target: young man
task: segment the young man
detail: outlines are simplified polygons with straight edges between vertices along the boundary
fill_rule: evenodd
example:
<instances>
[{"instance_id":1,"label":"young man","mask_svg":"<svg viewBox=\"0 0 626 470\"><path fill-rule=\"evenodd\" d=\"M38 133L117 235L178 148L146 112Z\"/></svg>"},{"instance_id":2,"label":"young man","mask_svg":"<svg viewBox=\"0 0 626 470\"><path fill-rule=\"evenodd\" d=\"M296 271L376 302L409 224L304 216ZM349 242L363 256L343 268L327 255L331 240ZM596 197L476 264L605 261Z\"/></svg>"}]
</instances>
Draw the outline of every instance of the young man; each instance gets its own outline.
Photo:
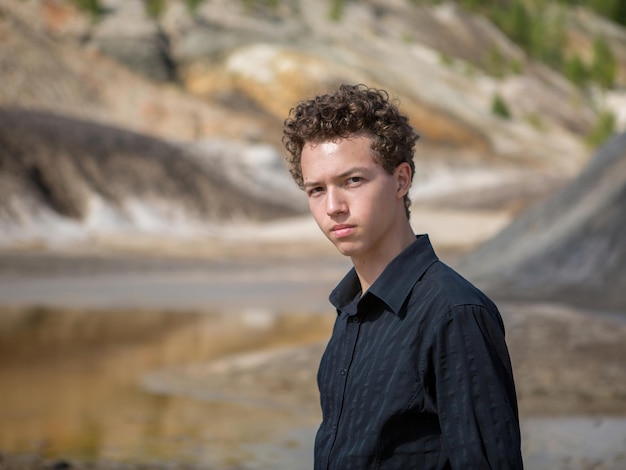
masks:
<instances>
[{"instance_id":1,"label":"young man","mask_svg":"<svg viewBox=\"0 0 626 470\"><path fill-rule=\"evenodd\" d=\"M292 177L306 191L311 212L322 231L341 253L350 257L354 267L329 296L339 315L318 372L323 420L315 440L315 469L347 470L352 469L522 469L519 425L515 387L501 317L495 305L485 295L437 258L426 235L415 236L409 222L409 190L414 172L413 151L418 136L384 91L360 86L343 85L335 92L298 103L285 122L283 140Z\"/></svg>"}]
</instances>

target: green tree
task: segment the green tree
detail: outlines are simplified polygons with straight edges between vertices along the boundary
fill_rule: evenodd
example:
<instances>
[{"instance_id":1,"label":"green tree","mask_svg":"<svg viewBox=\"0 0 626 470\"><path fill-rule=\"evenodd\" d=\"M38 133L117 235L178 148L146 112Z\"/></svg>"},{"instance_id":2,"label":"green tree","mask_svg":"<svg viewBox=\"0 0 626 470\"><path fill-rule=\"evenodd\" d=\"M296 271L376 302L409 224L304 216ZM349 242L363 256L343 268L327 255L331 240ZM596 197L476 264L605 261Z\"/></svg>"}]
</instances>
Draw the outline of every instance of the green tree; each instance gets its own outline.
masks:
<instances>
[{"instance_id":1,"label":"green tree","mask_svg":"<svg viewBox=\"0 0 626 470\"><path fill-rule=\"evenodd\" d=\"M596 13L617 23L622 25L626 25L626 0L560 0L571 5L580 5L590 9Z\"/></svg>"},{"instance_id":2,"label":"green tree","mask_svg":"<svg viewBox=\"0 0 626 470\"><path fill-rule=\"evenodd\" d=\"M614 5L613 9L611 13L611 18L616 22L622 25L626 26L626 0L614 0Z\"/></svg>"}]
</instances>

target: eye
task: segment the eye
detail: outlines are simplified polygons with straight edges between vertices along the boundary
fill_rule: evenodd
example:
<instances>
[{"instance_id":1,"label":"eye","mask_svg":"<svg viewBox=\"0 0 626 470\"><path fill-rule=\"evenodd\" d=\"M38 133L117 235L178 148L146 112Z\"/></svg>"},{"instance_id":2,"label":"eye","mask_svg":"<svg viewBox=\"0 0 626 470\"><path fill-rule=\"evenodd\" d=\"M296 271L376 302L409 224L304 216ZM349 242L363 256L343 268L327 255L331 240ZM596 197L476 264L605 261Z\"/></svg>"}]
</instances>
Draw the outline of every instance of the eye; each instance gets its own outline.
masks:
<instances>
[{"instance_id":1,"label":"eye","mask_svg":"<svg viewBox=\"0 0 626 470\"><path fill-rule=\"evenodd\" d=\"M346 180L346 184L349 186L353 186L358 184L362 182L363 180L363 178L359 176L352 176Z\"/></svg>"},{"instance_id":2,"label":"eye","mask_svg":"<svg viewBox=\"0 0 626 470\"><path fill-rule=\"evenodd\" d=\"M323 192L323 188L320 186L316 187L313 187L309 189L308 188L307 195L310 197L312 197Z\"/></svg>"}]
</instances>

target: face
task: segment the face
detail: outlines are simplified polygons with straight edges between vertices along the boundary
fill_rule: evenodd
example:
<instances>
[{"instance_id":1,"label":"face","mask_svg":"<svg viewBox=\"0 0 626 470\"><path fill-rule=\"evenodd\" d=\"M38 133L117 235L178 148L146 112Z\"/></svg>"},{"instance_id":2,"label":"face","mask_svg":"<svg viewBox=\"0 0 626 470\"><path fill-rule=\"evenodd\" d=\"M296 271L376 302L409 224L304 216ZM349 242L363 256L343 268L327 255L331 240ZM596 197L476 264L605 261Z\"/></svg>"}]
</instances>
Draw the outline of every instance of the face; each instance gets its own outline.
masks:
<instances>
[{"instance_id":1,"label":"face","mask_svg":"<svg viewBox=\"0 0 626 470\"><path fill-rule=\"evenodd\" d=\"M400 164L393 174L389 174L373 159L370 138L365 136L356 136L349 138L313 144L307 143L303 149L301 163L304 186L312 215L325 235L337 248L344 255L363 260L381 255L393 249L393 244L402 233L408 222L405 211L404 198L410 186L410 166L406 163Z\"/></svg>"}]
</instances>

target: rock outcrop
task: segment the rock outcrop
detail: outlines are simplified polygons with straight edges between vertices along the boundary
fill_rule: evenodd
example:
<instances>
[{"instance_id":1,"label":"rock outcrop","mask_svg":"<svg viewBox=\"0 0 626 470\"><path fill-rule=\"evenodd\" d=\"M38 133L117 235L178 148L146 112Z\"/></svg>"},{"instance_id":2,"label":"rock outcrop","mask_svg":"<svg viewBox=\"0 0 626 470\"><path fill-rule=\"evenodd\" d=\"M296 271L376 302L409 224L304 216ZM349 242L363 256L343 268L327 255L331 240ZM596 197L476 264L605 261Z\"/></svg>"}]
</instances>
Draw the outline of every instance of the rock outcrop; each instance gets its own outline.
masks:
<instances>
[{"instance_id":1,"label":"rock outcrop","mask_svg":"<svg viewBox=\"0 0 626 470\"><path fill-rule=\"evenodd\" d=\"M572 176L582 167L587 154L579 136L588 132L596 118L591 101L559 76L531 61L489 21L448 4L421 8L408 1L385 2L375 1L347 2L340 20L330 19L327 3L303 1L282 2L275 7L247 2L204 1L192 15L181 1L167 1L160 17L149 19L140 0L106 1L107 12L97 22L89 22L66 1L48 2L9 0L0 9L0 30L9 40L0 52L5 71L0 105L26 106L103 121L159 137L196 140L211 136L260 140L279 146L281 122L295 101L343 82L361 82L387 88L398 100L422 135L423 155L434 153L458 164L531 165L542 171L553 171ZM495 95L503 97L513 118L501 119L491 111ZM496 75L489 69L493 53L501 58L501 68ZM127 72L129 67L149 80Z\"/></svg>"},{"instance_id":2,"label":"rock outcrop","mask_svg":"<svg viewBox=\"0 0 626 470\"><path fill-rule=\"evenodd\" d=\"M224 221L243 220L261 220L294 214L299 210L292 198L283 198L290 190L285 188L280 198L254 190L254 186L238 183L241 179L225 178L223 168L218 158L228 153L228 145L222 144L218 149L205 149L201 157L192 149L122 129L46 113L15 109L0 109L0 223L3 227L0 242L27 239L43 240L66 237L70 239L95 234L139 232L161 235L182 235L206 232ZM280 154L265 155L265 167L282 163ZM239 159L238 155L230 155L233 160ZM245 158L238 167L245 167ZM231 163L230 168L239 168Z\"/></svg>"},{"instance_id":3,"label":"rock outcrop","mask_svg":"<svg viewBox=\"0 0 626 470\"><path fill-rule=\"evenodd\" d=\"M495 237L487 242L463 260L460 266L461 271L496 297L530 300L559 300L593 308L597 311L626 309L626 172L626 133L622 133L611 140L595 154L581 175L546 201L531 208Z\"/></svg>"}]
</instances>

